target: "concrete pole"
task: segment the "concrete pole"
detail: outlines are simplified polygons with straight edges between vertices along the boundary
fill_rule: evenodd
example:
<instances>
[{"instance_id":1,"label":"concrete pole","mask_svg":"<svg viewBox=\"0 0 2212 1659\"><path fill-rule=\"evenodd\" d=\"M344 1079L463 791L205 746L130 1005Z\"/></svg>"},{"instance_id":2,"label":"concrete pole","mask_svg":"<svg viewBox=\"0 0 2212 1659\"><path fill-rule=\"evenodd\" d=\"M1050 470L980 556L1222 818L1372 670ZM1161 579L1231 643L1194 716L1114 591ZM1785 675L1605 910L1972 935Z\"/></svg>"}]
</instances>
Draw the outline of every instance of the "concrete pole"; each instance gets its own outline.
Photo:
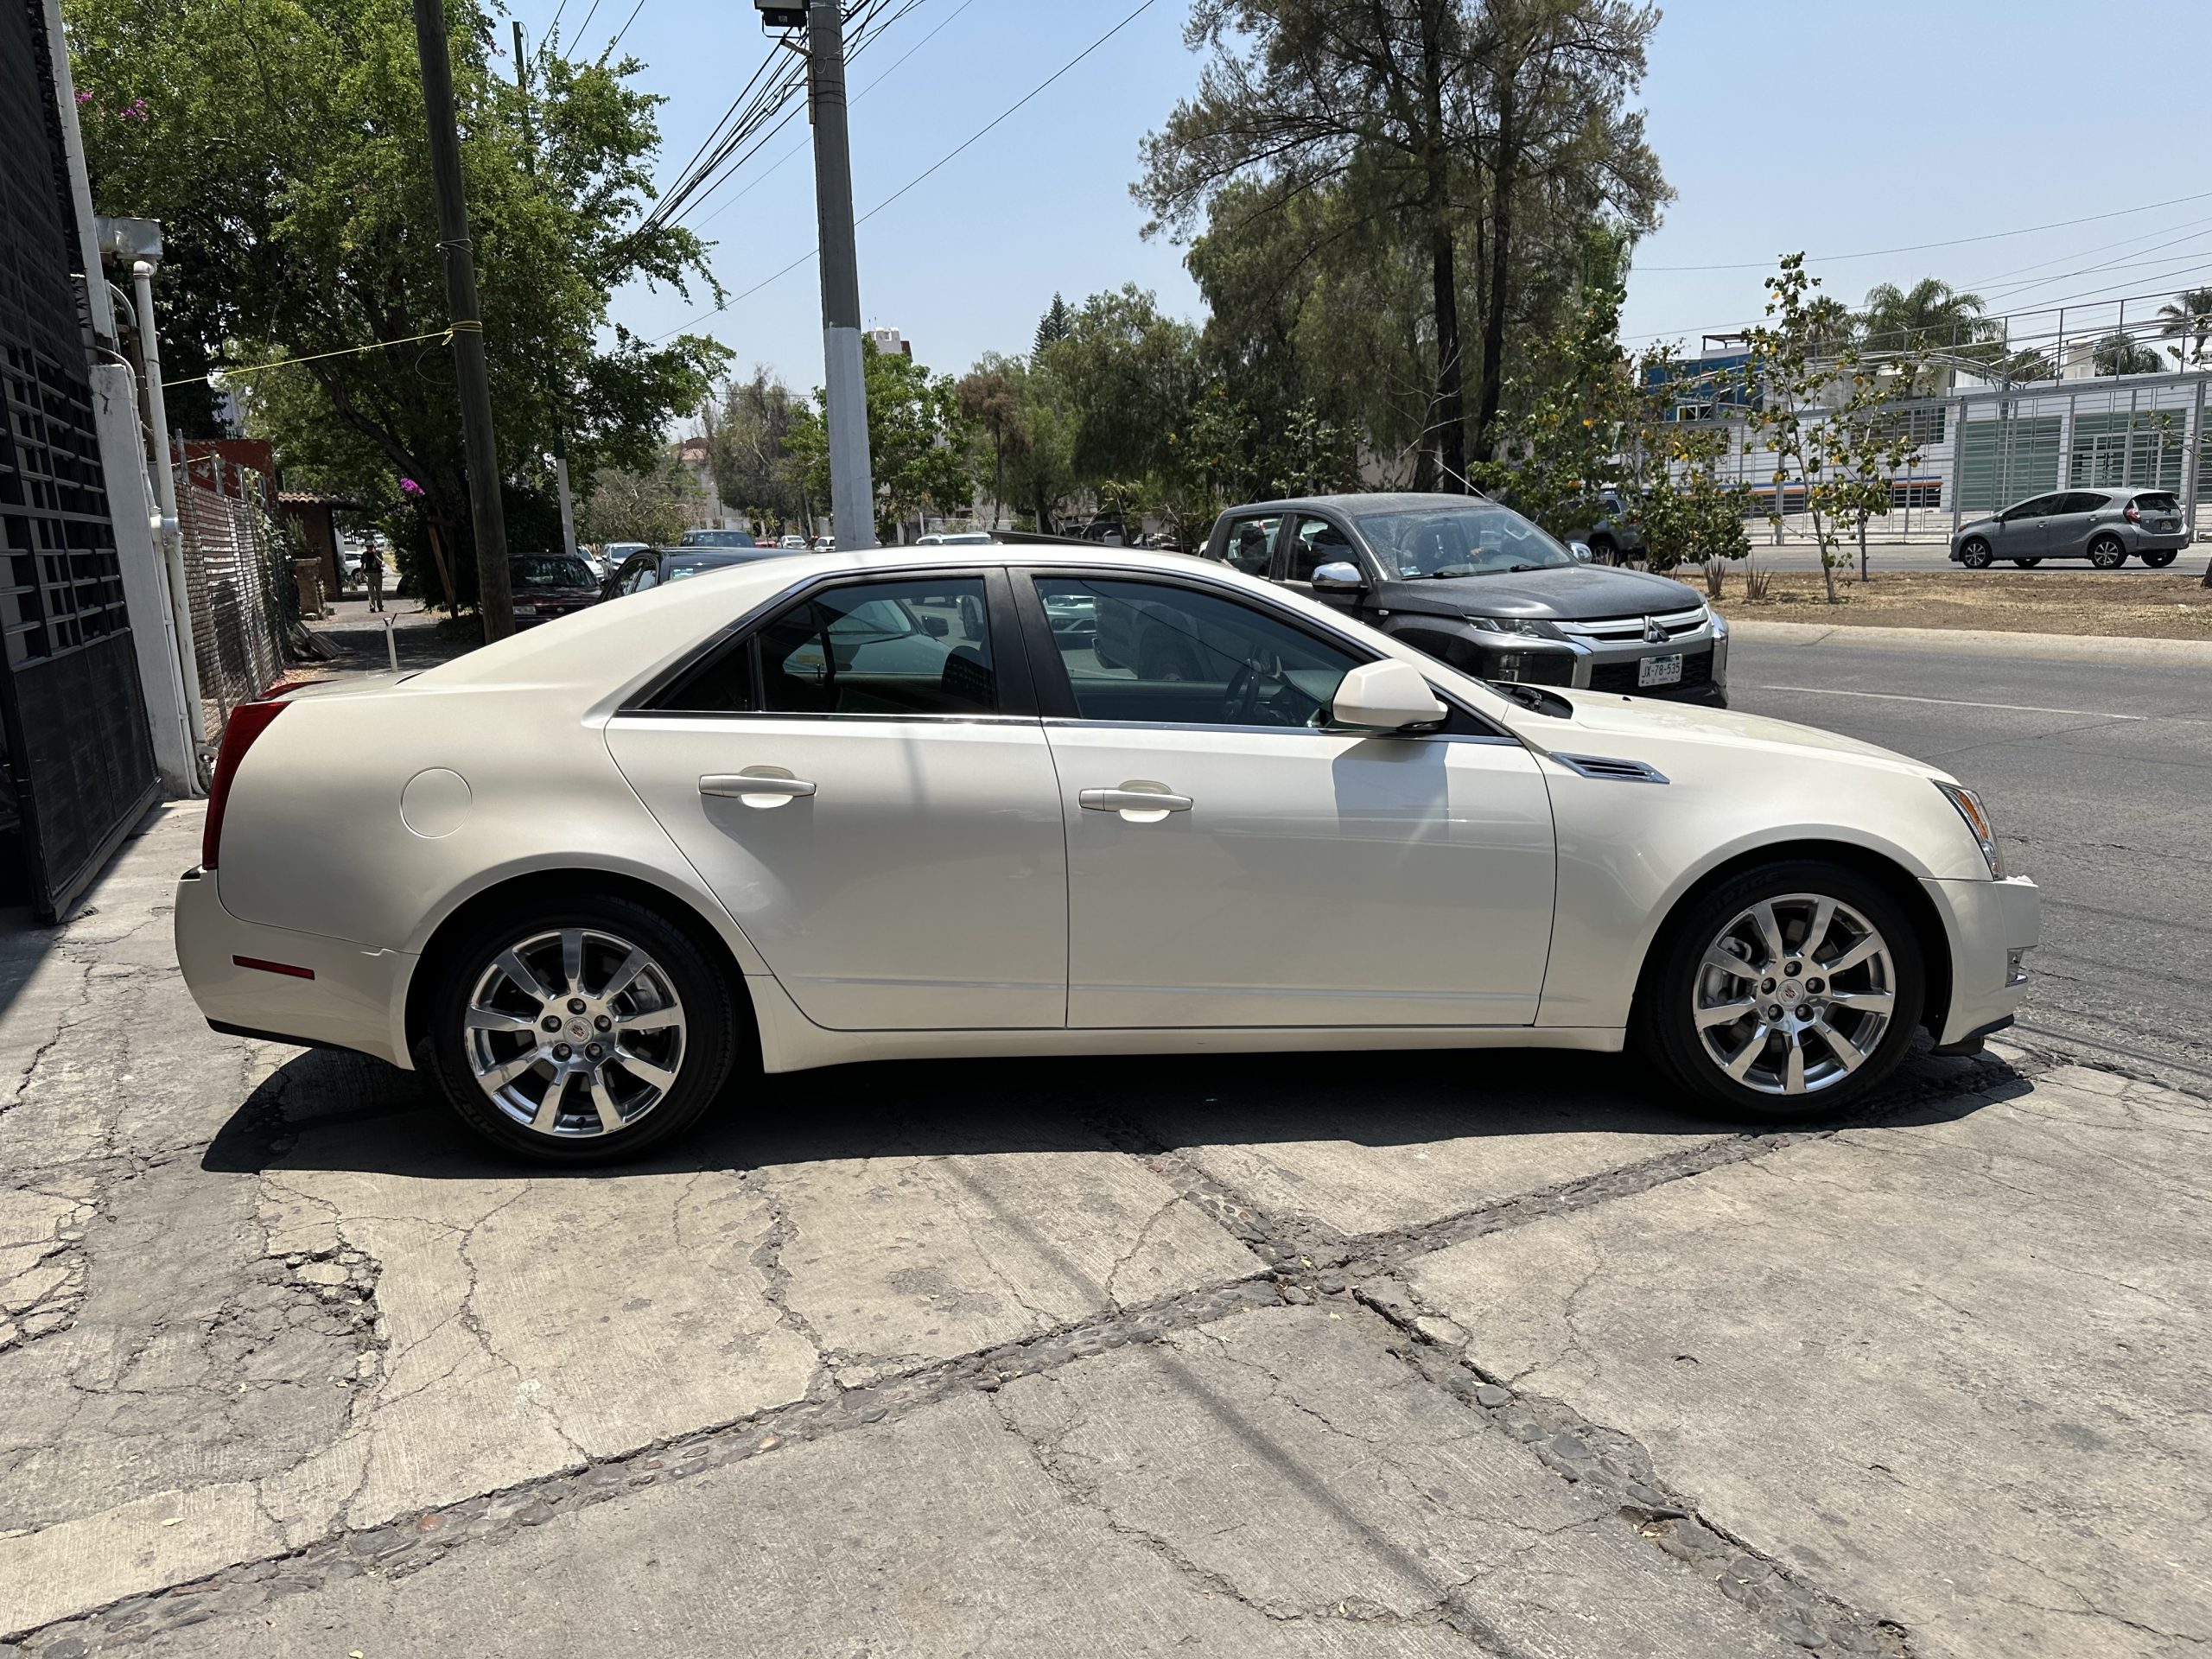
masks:
<instances>
[{"instance_id":1,"label":"concrete pole","mask_svg":"<svg viewBox=\"0 0 2212 1659\"><path fill-rule=\"evenodd\" d=\"M808 18L821 279L825 345L825 379L833 514L838 549L844 551L876 547L855 227L851 194L842 22L837 0L810 0Z\"/></svg>"},{"instance_id":2,"label":"concrete pole","mask_svg":"<svg viewBox=\"0 0 2212 1659\"><path fill-rule=\"evenodd\" d=\"M155 457L154 474L161 521L157 539L163 558L189 727L195 739L202 741L200 688L187 575L183 560L183 538L166 411L152 285L154 266L147 260L137 260L133 267L140 353L145 377L146 417Z\"/></svg>"},{"instance_id":3,"label":"concrete pole","mask_svg":"<svg viewBox=\"0 0 2212 1659\"><path fill-rule=\"evenodd\" d=\"M489 392L487 365L463 187L443 0L413 0L432 167L461 413L476 552L480 613L487 643L512 635L514 623L499 465Z\"/></svg>"}]
</instances>

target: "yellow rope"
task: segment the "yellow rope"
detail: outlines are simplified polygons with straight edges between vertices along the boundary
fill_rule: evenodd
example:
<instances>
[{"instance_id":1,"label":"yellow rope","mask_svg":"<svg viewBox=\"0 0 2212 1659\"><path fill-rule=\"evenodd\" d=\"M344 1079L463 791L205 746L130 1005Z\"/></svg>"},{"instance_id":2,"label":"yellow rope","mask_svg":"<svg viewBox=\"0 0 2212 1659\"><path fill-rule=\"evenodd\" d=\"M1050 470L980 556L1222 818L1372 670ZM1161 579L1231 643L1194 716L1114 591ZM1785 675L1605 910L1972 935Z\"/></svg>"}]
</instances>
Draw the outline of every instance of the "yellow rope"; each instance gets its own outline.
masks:
<instances>
[{"instance_id":1,"label":"yellow rope","mask_svg":"<svg viewBox=\"0 0 2212 1659\"><path fill-rule=\"evenodd\" d=\"M372 352L401 345L429 340L450 342L456 332L483 332L480 321L467 320L455 321L444 329L393 340L373 342L368 345L303 356L266 364L213 369L207 373L163 382L164 389L206 381L212 385L218 376L227 378L256 374L284 366Z\"/></svg>"}]
</instances>

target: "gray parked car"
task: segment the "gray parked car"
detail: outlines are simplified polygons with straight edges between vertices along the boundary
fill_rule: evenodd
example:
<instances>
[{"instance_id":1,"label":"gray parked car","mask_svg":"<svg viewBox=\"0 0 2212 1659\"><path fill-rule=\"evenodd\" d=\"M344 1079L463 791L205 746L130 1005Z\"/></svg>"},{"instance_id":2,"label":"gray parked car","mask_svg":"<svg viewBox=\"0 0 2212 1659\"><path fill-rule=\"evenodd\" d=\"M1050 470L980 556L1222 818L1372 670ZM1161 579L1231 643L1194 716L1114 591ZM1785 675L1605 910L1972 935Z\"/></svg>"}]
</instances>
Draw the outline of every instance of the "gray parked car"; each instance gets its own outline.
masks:
<instances>
[{"instance_id":1,"label":"gray parked car","mask_svg":"<svg viewBox=\"0 0 2212 1659\"><path fill-rule=\"evenodd\" d=\"M1518 513L1477 494L1381 493L1316 497L1232 507L1217 519L1203 556L1267 578L1343 610L1467 672L1497 682L1586 690L1726 706L1727 625L1688 587L1667 576L1597 566ZM1146 677L1178 678L1183 643L1164 632L1116 626L1099 617L1096 652Z\"/></svg>"},{"instance_id":2,"label":"gray parked car","mask_svg":"<svg viewBox=\"0 0 2212 1659\"><path fill-rule=\"evenodd\" d=\"M1993 516L1965 524L1952 537L1949 558L1975 570L2005 560L2026 569L2052 558L2086 558L2099 569L2117 569L2133 554L2153 569L2169 566L2189 543L2189 531L2177 499L2170 492L2134 488L2059 491L2021 501Z\"/></svg>"}]
</instances>

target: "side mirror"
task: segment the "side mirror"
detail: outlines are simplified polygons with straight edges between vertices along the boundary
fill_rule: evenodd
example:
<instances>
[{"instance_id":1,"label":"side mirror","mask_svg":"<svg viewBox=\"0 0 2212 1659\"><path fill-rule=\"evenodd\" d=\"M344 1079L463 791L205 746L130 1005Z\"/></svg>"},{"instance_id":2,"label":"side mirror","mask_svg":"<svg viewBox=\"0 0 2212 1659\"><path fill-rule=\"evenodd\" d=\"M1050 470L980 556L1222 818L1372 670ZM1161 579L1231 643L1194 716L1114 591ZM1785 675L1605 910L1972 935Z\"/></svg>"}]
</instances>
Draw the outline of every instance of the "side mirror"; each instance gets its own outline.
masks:
<instances>
[{"instance_id":1,"label":"side mirror","mask_svg":"<svg viewBox=\"0 0 2212 1659\"><path fill-rule=\"evenodd\" d=\"M1395 731L1409 726L1430 723L1444 719L1447 712L1420 671L1408 664L1392 658L1356 667L1343 677L1332 701L1332 717L1334 724L1376 731Z\"/></svg>"},{"instance_id":2,"label":"side mirror","mask_svg":"<svg viewBox=\"0 0 2212 1659\"><path fill-rule=\"evenodd\" d=\"M1593 561L1593 551L1586 543L1576 541L1569 543L1570 551L1577 562L1587 563Z\"/></svg>"},{"instance_id":3,"label":"side mirror","mask_svg":"<svg viewBox=\"0 0 2212 1659\"><path fill-rule=\"evenodd\" d=\"M938 616L926 616L920 619L925 631L931 638L940 639L947 637L950 632L950 625L947 619Z\"/></svg>"},{"instance_id":4,"label":"side mirror","mask_svg":"<svg viewBox=\"0 0 2212 1659\"><path fill-rule=\"evenodd\" d=\"M1318 593L1357 594L1366 590L1369 584L1357 565L1348 561L1334 561L1318 565L1312 573L1311 586Z\"/></svg>"}]
</instances>

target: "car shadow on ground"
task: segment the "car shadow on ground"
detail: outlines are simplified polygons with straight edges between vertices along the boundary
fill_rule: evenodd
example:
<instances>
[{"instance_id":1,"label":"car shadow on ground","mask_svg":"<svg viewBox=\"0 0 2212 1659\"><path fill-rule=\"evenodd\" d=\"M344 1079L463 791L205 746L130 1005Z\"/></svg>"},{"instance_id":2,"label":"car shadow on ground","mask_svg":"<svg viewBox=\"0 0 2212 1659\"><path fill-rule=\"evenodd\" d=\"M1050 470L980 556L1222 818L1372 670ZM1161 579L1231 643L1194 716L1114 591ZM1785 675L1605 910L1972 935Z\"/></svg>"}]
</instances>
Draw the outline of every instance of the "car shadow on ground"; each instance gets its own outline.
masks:
<instances>
[{"instance_id":1,"label":"car shadow on ground","mask_svg":"<svg viewBox=\"0 0 2212 1659\"><path fill-rule=\"evenodd\" d=\"M531 1163L489 1145L461 1123L420 1076L354 1053L310 1050L283 1065L240 1105L208 1147L202 1166L212 1173L338 1168L430 1179L565 1175L589 1179L860 1159L1334 1141L1370 1148L1567 1133L1698 1140L1761 1129L1704 1115L1661 1086L1631 1058L1563 1052L1494 1051L885 1062L738 1080L698 1128L668 1147L610 1167L567 1170ZM2031 1085L2008 1065L1991 1057L1944 1058L1928 1052L1924 1040L1891 1084L1861 1109L1797 1127L1898 1126L1950 1121Z\"/></svg>"}]
</instances>

